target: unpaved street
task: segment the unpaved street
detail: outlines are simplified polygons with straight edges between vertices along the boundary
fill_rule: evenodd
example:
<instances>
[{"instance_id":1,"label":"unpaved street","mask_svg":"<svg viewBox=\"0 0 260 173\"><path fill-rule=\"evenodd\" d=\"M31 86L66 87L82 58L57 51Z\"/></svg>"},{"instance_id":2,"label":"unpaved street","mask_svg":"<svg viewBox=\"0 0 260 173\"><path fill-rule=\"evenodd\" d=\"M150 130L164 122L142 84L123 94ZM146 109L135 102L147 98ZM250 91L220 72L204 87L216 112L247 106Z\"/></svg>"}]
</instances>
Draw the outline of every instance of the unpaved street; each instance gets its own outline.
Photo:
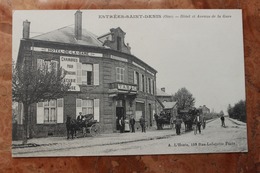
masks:
<instances>
[{"instance_id":1,"label":"unpaved street","mask_svg":"<svg viewBox=\"0 0 260 173\"><path fill-rule=\"evenodd\" d=\"M131 136L134 138L140 134L136 133L131 133L119 134L115 139L111 138L114 142L108 144L95 146L95 145L84 147L73 147L64 149L54 150L37 151L37 156L73 156L102 155L126 155L155 154L163 154L190 153L198 153L231 152L247 152L246 125L247 124L238 122L237 123L226 118L225 123L227 127L221 127L220 119L217 119L207 124L206 129L202 130L201 134L194 135L194 132L182 133L180 136L176 136L174 130L168 130L168 133L172 133L173 135L169 135L161 139L159 138L140 140L125 142L120 142L116 143L116 140L124 137ZM29 153L20 155L21 156L26 156L30 155L30 151ZM166 133L166 132L161 131L162 135ZM152 132L147 132L150 136ZM92 140L98 140L97 138Z\"/></svg>"}]
</instances>

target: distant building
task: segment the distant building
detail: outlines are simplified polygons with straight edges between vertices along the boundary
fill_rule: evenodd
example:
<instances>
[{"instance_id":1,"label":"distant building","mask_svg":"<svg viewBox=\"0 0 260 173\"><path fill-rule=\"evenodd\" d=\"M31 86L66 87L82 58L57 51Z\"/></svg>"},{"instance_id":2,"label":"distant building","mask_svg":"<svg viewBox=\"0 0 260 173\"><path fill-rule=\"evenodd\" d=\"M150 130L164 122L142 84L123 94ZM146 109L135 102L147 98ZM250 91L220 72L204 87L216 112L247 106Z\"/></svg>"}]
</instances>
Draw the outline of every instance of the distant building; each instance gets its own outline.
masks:
<instances>
[{"instance_id":1,"label":"distant building","mask_svg":"<svg viewBox=\"0 0 260 173\"><path fill-rule=\"evenodd\" d=\"M159 112L163 111L165 105L164 104L164 103L169 104L165 102L173 102L173 98L171 94L166 93L165 87L164 87L160 89L157 89L156 95L157 105L157 113L161 113Z\"/></svg>"},{"instance_id":2,"label":"distant building","mask_svg":"<svg viewBox=\"0 0 260 173\"><path fill-rule=\"evenodd\" d=\"M171 101L173 102L169 102L165 101L163 103L164 108L163 109L166 113L170 113L175 119L177 115L177 102Z\"/></svg>"},{"instance_id":3,"label":"distant building","mask_svg":"<svg viewBox=\"0 0 260 173\"><path fill-rule=\"evenodd\" d=\"M202 105L204 106L200 106L199 109L201 109L203 115L208 114L210 113L210 109L205 106L207 105Z\"/></svg>"}]
</instances>

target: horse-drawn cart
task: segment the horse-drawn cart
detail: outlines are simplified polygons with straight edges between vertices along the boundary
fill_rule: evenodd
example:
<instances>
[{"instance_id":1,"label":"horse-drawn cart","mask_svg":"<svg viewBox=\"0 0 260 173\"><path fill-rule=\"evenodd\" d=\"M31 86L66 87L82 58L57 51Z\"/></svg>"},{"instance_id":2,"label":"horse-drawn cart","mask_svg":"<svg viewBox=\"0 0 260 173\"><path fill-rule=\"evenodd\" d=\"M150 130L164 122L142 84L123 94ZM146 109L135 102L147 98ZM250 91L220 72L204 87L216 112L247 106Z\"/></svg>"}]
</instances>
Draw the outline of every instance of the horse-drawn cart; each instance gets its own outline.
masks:
<instances>
[{"instance_id":1,"label":"horse-drawn cart","mask_svg":"<svg viewBox=\"0 0 260 173\"><path fill-rule=\"evenodd\" d=\"M67 117L66 125L67 129L67 136L68 140L71 134L71 136L72 140L75 134L75 138L78 134L78 133L82 133L83 138L84 137L88 135L86 134L90 134L93 138L94 137L99 135L101 131L101 127L97 121L98 120L94 120L94 116L92 114L82 115L82 119L77 120L75 119L70 118L72 117Z\"/></svg>"}]
</instances>

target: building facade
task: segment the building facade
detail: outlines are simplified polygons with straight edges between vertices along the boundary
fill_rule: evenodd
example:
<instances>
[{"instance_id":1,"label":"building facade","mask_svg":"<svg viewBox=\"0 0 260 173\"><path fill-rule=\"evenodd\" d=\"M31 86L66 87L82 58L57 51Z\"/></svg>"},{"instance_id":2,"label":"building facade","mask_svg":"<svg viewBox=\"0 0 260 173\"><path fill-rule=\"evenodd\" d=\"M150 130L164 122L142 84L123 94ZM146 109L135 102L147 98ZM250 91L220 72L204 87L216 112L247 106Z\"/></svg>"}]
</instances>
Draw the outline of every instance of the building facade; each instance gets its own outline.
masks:
<instances>
[{"instance_id":1,"label":"building facade","mask_svg":"<svg viewBox=\"0 0 260 173\"><path fill-rule=\"evenodd\" d=\"M20 46L17 63L23 64L25 58L31 60L33 67L38 69L45 68L61 68L67 71L65 81L71 82L71 87L66 96L63 98L33 104L30 108L30 118L31 132L33 137L56 136L60 136L65 135L66 131L65 121L67 116L75 118L81 111L83 115L85 114L94 114L94 119L99 122L104 133L118 132L118 121L122 116L128 119L132 114L138 122L141 116L145 117L148 127L153 126L153 114L156 109L156 70L135 56L131 54L130 46L124 42L125 34L120 27L114 28L108 33L98 37L82 28L82 12L78 11L75 14L75 27L69 26L31 38L29 37L30 25L30 21L24 21L23 38L20 42ZM22 112L18 118L18 124L23 124ZM20 113L22 110L22 105L20 105Z\"/></svg>"},{"instance_id":2,"label":"building facade","mask_svg":"<svg viewBox=\"0 0 260 173\"><path fill-rule=\"evenodd\" d=\"M173 96L170 94L166 93L166 90L164 86L163 88L159 89L158 88L156 93L157 109L157 113L159 113L164 110L165 106L164 103L168 104L168 102L173 102Z\"/></svg>"},{"instance_id":3,"label":"building facade","mask_svg":"<svg viewBox=\"0 0 260 173\"><path fill-rule=\"evenodd\" d=\"M199 109L201 109L203 115L209 114L210 113L210 109L205 106L207 105L202 105L204 106L200 106Z\"/></svg>"}]
</instances>

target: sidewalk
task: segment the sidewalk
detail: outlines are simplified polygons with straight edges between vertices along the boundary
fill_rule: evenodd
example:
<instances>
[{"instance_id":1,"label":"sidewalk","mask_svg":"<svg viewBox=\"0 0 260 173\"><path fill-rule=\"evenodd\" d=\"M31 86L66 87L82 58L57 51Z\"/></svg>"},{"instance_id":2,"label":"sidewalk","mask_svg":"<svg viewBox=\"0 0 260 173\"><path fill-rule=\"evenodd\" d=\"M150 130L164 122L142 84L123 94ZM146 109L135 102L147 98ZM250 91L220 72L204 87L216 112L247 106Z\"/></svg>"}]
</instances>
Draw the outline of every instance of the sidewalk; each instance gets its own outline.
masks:
<instances>
[{"instance_id":1,"label":"sidewalk","mask_svg":"<svg viewBox=\"0 0 260 173\"><path fill-rule=\"evenodd\" d=\"M166 129L164 130L149 130L145 133L138 131L135 133L121 133L103 134L99 135L101 136L93 137L87 136L87 137L72 139L67 140L66 137L57 137L39 138L31 139L27 142L34 145L34 147L18 148L14 148L12 149L12 153L14 157L22 157L22 154L34 153L38 152L51 151L55 151L60 150L77 148L92 147L102 146L107 145L111 145L127 143L141 141L158 139L167 138L171 136L175 136L176 135L175 130ZM21 141L13 141L13 145L21 144ZM184 131L184 129L181 130Z\"/></svg>"},{"instance_id":2,"label":"sidewalk","mask_svg":"<svg viewBox=\"0 0 260 173\"><path fill-rule=\"evenodd\" d=\"M241 125L246 126L246 123L232 118L228 117L226 117L234 123L238 125Z\"/></svg>"}]
</instances>

